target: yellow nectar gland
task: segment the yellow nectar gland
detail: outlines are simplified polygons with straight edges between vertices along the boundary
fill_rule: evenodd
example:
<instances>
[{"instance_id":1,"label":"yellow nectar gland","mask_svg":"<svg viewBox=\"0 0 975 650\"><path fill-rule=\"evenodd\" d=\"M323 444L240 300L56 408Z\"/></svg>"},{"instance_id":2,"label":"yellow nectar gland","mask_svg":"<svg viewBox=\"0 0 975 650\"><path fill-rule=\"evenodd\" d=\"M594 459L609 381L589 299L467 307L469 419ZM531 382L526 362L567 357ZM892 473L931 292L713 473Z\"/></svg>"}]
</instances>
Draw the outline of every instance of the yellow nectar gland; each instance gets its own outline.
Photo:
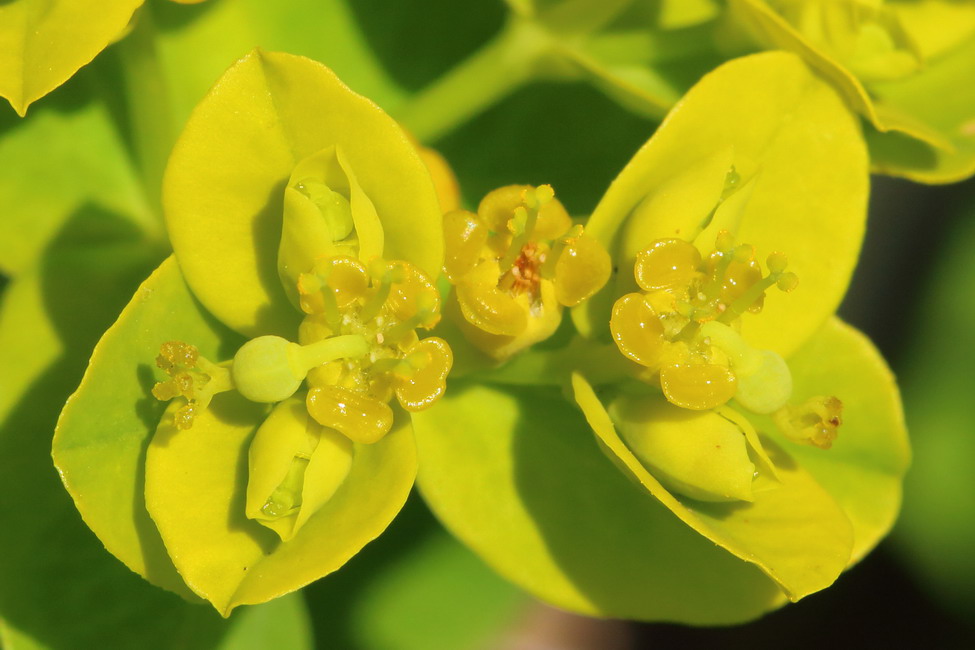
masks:
<instances>
[{"instance_id":1,"label":"yellow nectar gland","mask_svg":"<svg viewBox=\"0 0 975 650\"><path fill-rule=\"evenodd\" d=\"M659 384L667 400L679 407L696 410L713 409L734 398L747 409L760 413L773 413L785 405L792 392L791 375L783 359L771 351L753 349L744 342L736 328L738 319L746 312L759 313L763 307L766 290L774 286L788 292L796 287L796 275L786 271L787 259L780 253L771 253L766 262L768 273L764 275L751 245L737 245L731 233L723 231L718 234L714 251L705 259L693 244L679 239L660 239L637 255L633 276L644 293L631 293L620 298L614 306L610 324L617 346L624 355L648 369L647 378Z\"/></svg>"},{"instance_id":2,"label":"yellow nectar gland","mask_svg":"<svg viewBox=\"0 0 975 650\"><path fill-rule=\"evenodd\" d=\"M312 272L300 275L298 288L302 310L307 314L299 330L299 341L308 346L337 337L354 336L364 340L369 348L365 354L329 361L314 368L306 377L309 388L306 403L309 413L319 424L340 431L355 442L372 443L383 437L393 425L393 414L388 404L394 395L404 409L415 412L428 408L443 395L453 358L448 343L437 337L418 338L417 328L430 329L440 321L440 295L428 276L413 265L402 261L375 261L367 267L351 256L318 260Z\"/></svg>"},{"instance_id":3,"label":"yellow nectar gland","mask_svg":"<svg viewBox=\"0 0 975 650\"><path fill-rule=\"evenodd\" d=\"M433 337L420 340L415 331L418 327L429 329L439 321L440 297L428 276L407 262L377 260L368 269L351 256L320 259L310 273L300 275L298 288L302 310L307 314L299 330L299 344L276 336L261 336L242 345L231 362L215 364L200 356L194 346L179 342L164 343L156 362L171 378L154 386L153 395L161 401L183 396L188 403L175 412L175 425L181 429L191 428L194 417L205 409L215 393L234 389L251 401L272 403L288 399L306 380L310 388L305 402L309 413L319 424L339 431L355 442L373 443L383 437L392 427L393 415L388 402L395 395L402 406L411 412L427 408L442 396L452 360L450 348L443 340Z\"/></svg>"},{"instance_id":4,"label":"yellow nectar gland","mask_svg":"<svg viewBox=\"0 0 975 650\"><path fill-rule=\"evenodd\" d=\"M611 260L602 245L585 235L582 225L575 225L549 185L535 187L514 185L493 190L481 201L476 214L460 210L449 212L444 216L445 254L444 272L454 287L461 318L460 326L470 340L484 352L501 359L551 335L560 323L562 307L576 305L589 298L606 284L611 271Z\"/></svg>"}]
</instances>

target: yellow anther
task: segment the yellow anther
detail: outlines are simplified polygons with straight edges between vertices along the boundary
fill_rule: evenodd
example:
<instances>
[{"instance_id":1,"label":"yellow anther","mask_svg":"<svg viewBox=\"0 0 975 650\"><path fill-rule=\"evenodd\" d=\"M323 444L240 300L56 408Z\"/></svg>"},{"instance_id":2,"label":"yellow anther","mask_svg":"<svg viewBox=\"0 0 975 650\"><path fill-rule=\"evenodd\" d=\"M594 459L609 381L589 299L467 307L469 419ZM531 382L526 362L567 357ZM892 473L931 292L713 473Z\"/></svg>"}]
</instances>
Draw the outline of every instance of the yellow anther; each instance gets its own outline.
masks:
<instances>
[{"instance_id":1,"label":"yellow anther","mask_svg":"<svg viewBox=\"0 0 975 650\"><path fill-rule=\"evenodd\" d=\"M755 253L754 246L746 244L741 244L734 249L733 256L734 261L741 263L747 263L753 260Z\"/></svg>"},{"instance_id":2,"label":"yellow anther","mask_svg":"<svg viewBox=\"0 0 975 650\"><path fill-rule=\"evenodd\" d=\"M514 234L522 234L534 228L534 223L529 228L529 211L526 200L523 198L524 205L517 206L513 212L513 216L508 223L508 231ZM537 220L537 204L532 211Z\"/></svg>"},{"instance_id":3,"label":"yellow anther","mask_svg":"<svg viewBox=\"0 0 975 650\"><path fill-rule=\"evenodd\" d=\"M554 189L549 184L544 184L537 187L534 192L535 202L540 206L544 205L554 199L555 195Z\"/></svg>"},{"instance_id":4,"label":"yellow anther","mask_svg":"<svg viewBox=\"0 0 975 650\"><path fill-rule=\"evenodd\" d=\"M774 422L782 433L795 442L812 445L824 449L829 449L838 435L838 429L842 422L842 402L834 396L816 396L808 399L799 406L788 405L773 414Z\"/></svg>"},{"instance_id":5,"label":"yellow anther","mask_svg":"<svg viewBox=\"0 0 975 650\"><path fill-rule=\"evenodd\" d=\"M735 238L728 230L721 230L716 237L716 243L715 247L718 252L726 254L732 252L735 246Z\"/></svg>"},{"instance_id":6,"label":"yellow anther","mask_svg":"<svg viewBox=\"0 0 975 650\"><path fill-rule=\"evenodd\" d=\"M762 280L762 273L758 264L749 256L737 253L742 248L738 247L732 257L732 260L725 268L720 277L716 274L712 277L713 282L719 283L718 299L719 311L723 312L743 297L750 296L749 291ZM764 301L764 294L760 290L755 297L747 302L744 310L755 312L761 311Z\"/></svg>"},{"instance_id":7,"label":"yellow anther","mask_svg":"<svg viewBox=\"0 0 975 650\"><path fill-rule=\"evenodd\" d=\"M788 259L783 253L777 252L773 252L767 257L766 264L770 273L775 274L780 274L784 272L788 264Z\"/></svg>"},{"instance_id":8,"label":"yellow anther","mask_svg":"<svg viewBox=\"0 0 975 650\"><path fill-rule=\"evenodd\" d=\"M780 275L776 280L776 284L779 289L784 292L790 292L796 288L798 284L798 277L795 273L787 272Z\"/></svg>"},{"instance_id":9,"label":"yellow anther","mask_svg":"<svg viewBox=\"0 0 975 650\"><path fill-rule=\"evenodd\" d=\"M161 368L165 369L172 366L179 366L190 368L195 366L199 357L198 351L196 347L182 342L174 341L170 341L163 344L160 350L160 354L157 358L157 364Z\"/></svg>"},{"instance_id":10,"label":"yellow anther","mask_svg":"<svg viewBox=\"0 0 975 650\"><path fill-rule=\"evenodd\" d=\"M173 416L175 427L180 430L186 430L191 429L195 418L201 409L192 401L176 411Z\"/></svg>"}]
</instances>

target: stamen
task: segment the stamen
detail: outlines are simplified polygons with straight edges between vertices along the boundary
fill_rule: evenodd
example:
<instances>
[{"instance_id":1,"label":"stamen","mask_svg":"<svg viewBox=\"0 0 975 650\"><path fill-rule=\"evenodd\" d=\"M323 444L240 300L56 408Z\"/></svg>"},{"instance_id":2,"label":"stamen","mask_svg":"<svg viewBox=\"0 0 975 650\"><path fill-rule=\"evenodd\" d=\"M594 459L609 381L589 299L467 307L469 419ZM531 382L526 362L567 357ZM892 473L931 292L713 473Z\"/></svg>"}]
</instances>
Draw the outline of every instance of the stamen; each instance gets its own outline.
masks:
<instances>
[{"instance_id":1,"label":"stamen","mask_svg":"<svg viewBox=\"0 0 975 650\"><path fill-rule=\"evenodd\" d=\"M759 300L767 289L774 285L784 292L791 292L798 285L798 276L790 272L785 272L788 262L786 256L781 253L772 253L767 260L767 265L770 271L768 275L753 284L729 306L717 319L724 323L730 323L740 316Z\"/></svg>"},{"instance_id":2,"label":"stamen","mask_svg":"<svg viewBox=\"0 0 975 650\"><path fill-rule=\"evenodd\" d=\"M808 399L799 406L788 405L773 414L773 420L783 434L795 442L812 445L822 449L829 449L838 435L838 429L842 422L842 402L834 396L816 396Z\"/></svg>"},{"instance_id":3,"label":"stamen","mask_svg":"<svg viewBox=\"0 0 975 650\"><path fill-rule=\"evenodd\" d=\"M233 389L234 385L230 372L227 367L214 364L200 356L196 347L179 341L170 341L161 345L160 353L156 360L157 366L164 370L172 378L168 381L156 383L151 392L153 396L161 401L168 401L176 397L184 397L188 403L174 413L174 424L182 430L191 428L195 417L208 407L210 401L215 394Z\"/></svg>"},{"instance_id":4,"label":"stamen","mask_svg":"<svg viewBox=\"0 0 975 650\"><path fill-rule=\"evenodd\" d=\"M499 265L503 274L511 269L526 244L530 241L535 229L540 210L543 206L554 198L554 190L549 185L542 185L534 190L526 189L522 195L523 206L516 208L515 219L519 219L519 212L524 213L525 224L522 232L513 239Z\"/></svg>"}]
</instances>

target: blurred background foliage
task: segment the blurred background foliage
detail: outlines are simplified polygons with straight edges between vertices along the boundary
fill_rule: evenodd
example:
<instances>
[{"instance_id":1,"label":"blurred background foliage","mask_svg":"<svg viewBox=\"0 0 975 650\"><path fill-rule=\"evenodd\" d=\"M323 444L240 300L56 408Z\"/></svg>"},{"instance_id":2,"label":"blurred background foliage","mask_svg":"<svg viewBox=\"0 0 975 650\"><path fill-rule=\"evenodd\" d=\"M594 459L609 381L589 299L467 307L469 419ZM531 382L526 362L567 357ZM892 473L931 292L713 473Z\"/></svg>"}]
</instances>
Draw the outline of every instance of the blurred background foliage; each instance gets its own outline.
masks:
<instances>
[{"instance_id":1,"label":"blurred background foliage","mask_svg":"<svg viewBox=\"0 0 975 650\"><path fill-rule=\"evenodd\" d=\"M5 104L0 107L0 442L0 646L7 649L88 647L420 649L510 647L618 648L696 644L750 648L779 642L796 649L849 644L858 637L878 646L975 647L975 471L975 417L970 409L975 371L975 184L927 187L876 177L865 249L841 315L870 335L900 375L915 452L901 521L893 537L829 589L747 625L722 630L590 621L547 610L498 577L444 531L415 495L387 533L340 570L291 597L242 610L225 622L205 606L191 604L146 584L106 552L82 522L50 463L50 438L61 405L79 381L92 347L145 276L168 253L159 213L159 183L171 143L194 105L224 69L255 45L309 56L330 65L347 84L395 114L411 96L489 40L503 25L507 7L499 0L321 0L213 0L192 6L149 0L129 37L111 46L67 83L35 104L23 121ZM579 82L527 84L433 144L453 164L468 202L507 183L551 183L573 215L590 212L614 175L653 131L656 123L625 110L590 85Z\"/></svg>"}]
</instances>

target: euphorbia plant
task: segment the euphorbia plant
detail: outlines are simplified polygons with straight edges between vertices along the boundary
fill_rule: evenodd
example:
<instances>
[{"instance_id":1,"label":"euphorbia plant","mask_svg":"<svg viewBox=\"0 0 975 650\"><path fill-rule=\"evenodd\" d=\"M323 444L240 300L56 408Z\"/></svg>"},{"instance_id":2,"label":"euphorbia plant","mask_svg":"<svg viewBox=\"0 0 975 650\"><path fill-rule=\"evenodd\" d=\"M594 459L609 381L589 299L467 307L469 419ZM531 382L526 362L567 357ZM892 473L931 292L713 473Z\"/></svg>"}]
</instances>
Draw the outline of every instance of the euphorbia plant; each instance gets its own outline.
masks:
<instances>
[{"instance_id":1,"label":"euphorbia plant","mask_svg":"<svg viewBox=\"0 0 975 650\"><path fill-rule=\"evenodd\" d=\"M506 366L456 383L438 408L415 417L420 453L420 487L444 523L502 573L547 600L577 611L607 616L706 623L741 621L825 587L876 544L894 521L908 451L896 388L888 369L864 337L832 317L854 268L864 227L869 165L858 123L837 92L792 54L772 53L729 62L697 84L615 180L587 223L586 233L609 248L617 271L602 292L572 313L576 332L542 349L525 350ZM489 423L480 414L486 410L496 415Z\"/></svg>"},{"instance_id":2,"label":"euphorbia plant","mask_svg":"<svg viewBox=\"0 0 975 650\"><path fill-rule=\"evenodd\" d=\"M431 283L442 263L439 204L428 172L402 129L371 102L351 92L326 68L305 58L257 51L231 68L194 112L171 157L164 186L164 207L174 254L147 281L97 347L85 379L63 413L54 442L55 461L86 522L118 558L152 582L185 595L204 597L226 616L238 604L261 602L295 589L337 568L386 527L408 496L417 466L406 410L424 409L441 396L451 361L450 348L439 338L418 339L416 328L430 328L439 318L439 295ZM165 411L152 397L173 402Z\"/></svg>"},{"instance_id":3,"label":"euphorbia plant","mask_svg":"<svg viewBox=\"0 0 975 650\"><path fill-rule=\"evenodd\" d=\"M415 423L423 493L445 524L503 574L546 600L583 613L708 624L743 620L827 586L883 536L895 515L907 451L896 389L886 368L865 338L832 318L856 261L864 225L869 163L857 119L836 91L794 55L777 52L730 62L697 85L614 182L586 224L571 219L549 186L506 186L487 195L476 212L441 212L431 180L414 146L392 120L313 61L257 51L233 66L196 110L170 159L163 202L175 255L147 281L96 349L84 381L64 411L55 440L55 461L86 522L119 559L157 585L208 599L225 615L239 604L263 602L335 570L384 529L403 504L418 466L410 420ZM452 346L478 350L445 395ZM440 323L441 294L433 287L442 269L449 322Z\"/></svg>"}]
</instances>

